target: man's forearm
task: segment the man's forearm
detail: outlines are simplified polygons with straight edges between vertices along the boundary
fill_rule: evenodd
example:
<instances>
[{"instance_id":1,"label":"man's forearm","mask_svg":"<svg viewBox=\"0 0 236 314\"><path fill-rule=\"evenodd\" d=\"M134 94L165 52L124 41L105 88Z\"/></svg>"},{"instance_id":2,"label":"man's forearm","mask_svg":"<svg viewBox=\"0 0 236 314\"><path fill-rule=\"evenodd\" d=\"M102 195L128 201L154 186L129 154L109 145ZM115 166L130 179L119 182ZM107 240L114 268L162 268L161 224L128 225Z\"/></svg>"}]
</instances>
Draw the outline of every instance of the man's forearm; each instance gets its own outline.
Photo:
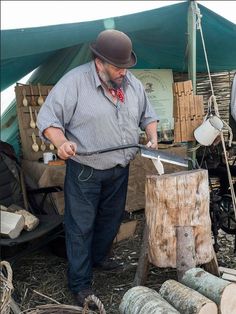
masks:
<instances>
[{"instance_id":1,"label":"man's forearm","mask_svg":"<svg viewBox=\"0 0 236 314\"><path fill-rule=\"evenodd\" d=\"M150 123L146 126L145 130L147 137L148 141L151 141L154 145L154 142L157 146L157 122L155 121Z\"/></svg>"},{"instance_id":2,"label":"man's forearm","mask_svg":"<svg viewBox=\"0 0 236 314\"><path fill-rule=\"evenodd\" d=\"M45 129L43 135L50 141L58 148L64 143L69 140L65 137L65 136L63 132L60 128L50 127L46 129Z\"/></svg>"},{"instance_id":3,"label":"man's forearm","mask_svg":"<svg viewBox=\"0 0 236 314\"><path fill-rule=\"evenodd\" d=\"M44 134L45 137L49 140L55 145L57 149L57 153L60 158L65 160L71 157L72 156L74 156L77 150L77 146L76 143L73 142L68 140L65 136L63 132L60 128L48 127L50 128L45 129Z\"/></svg>"}]
</instances>

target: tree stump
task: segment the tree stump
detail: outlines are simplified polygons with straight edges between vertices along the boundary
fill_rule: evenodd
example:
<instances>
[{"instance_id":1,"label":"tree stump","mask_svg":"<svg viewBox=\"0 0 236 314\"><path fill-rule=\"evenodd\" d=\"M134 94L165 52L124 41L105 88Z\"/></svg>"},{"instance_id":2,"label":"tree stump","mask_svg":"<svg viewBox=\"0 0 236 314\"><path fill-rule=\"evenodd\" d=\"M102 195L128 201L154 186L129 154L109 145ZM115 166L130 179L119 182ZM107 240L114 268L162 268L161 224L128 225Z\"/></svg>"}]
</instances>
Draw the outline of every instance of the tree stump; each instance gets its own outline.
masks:
<instances>
[{"instance_id":1,"label":"tree stump","mask_svg":"<svg viewBox=\"0 0 236 314\"><path fill-rule=\"evenodd\" d=\"M177 242L176 227L191 227L193 231L193 236L196 256L195 260L197 265L205 264L213 259L212 251L211 224L209 209L209 197L208 174L207 170L196 170L186 171L159 176L155 175L147 176L145 189L146 197L146 206L145 210L147 223L149 231L148 239L149 245L148 257L151 263L158 267L171 267L176 268L176 264L177 256L176 252Z\"/></svg>"}]
</instances>

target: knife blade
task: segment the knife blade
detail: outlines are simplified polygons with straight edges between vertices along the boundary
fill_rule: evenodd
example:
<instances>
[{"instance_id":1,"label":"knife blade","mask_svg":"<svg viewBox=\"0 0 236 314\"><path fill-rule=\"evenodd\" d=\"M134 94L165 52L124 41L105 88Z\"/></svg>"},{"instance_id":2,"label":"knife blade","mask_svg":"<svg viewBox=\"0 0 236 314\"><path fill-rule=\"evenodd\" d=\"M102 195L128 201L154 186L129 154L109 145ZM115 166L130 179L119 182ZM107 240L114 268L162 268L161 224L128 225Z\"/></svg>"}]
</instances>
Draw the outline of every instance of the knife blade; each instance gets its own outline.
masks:
<instances>
[{"instance_id":1,"label":"knife blade","mask_svg":"<svg viewBox=\"0 0 236 314\"><path fill-rule=\"evenodd\" d=\"M158 159L158 158L163 162L169 163L180 166L184 167L188 167L188 161L182 157L178 156L174 154L165 152L158 150L154 150L148 149L144 147L145 148L140 148L140 150L141 156L152 159Z\"/></svg>"}]
</instances>

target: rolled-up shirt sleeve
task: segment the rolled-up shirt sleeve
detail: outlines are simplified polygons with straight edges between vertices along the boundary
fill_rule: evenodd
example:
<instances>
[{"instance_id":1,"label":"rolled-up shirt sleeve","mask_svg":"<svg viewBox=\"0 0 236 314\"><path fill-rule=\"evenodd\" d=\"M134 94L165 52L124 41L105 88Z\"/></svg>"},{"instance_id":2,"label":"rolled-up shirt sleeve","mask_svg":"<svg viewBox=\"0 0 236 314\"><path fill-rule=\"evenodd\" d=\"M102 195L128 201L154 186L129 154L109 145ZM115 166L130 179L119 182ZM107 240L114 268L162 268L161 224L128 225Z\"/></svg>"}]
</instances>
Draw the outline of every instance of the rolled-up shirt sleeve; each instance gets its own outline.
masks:
<instances>
[{"instance_id":1,"label":"rolled-up shirt sleeve","mask_svg":"<svg viewBox=\"0 0 236 314\"><path fill-rule=\"evenodd\" d=\"M63 81L57 83L50 92L41 108L40 108L37 119L37 126L39 130L39 136L47 141L47 139L43 134L46 129L50 127L60 128L64 134L67 125L70 121L70 120L73 115L76 105L77 98L75 94L75 90L70 87L64 85Z\"/></svg>"}]
</instances>

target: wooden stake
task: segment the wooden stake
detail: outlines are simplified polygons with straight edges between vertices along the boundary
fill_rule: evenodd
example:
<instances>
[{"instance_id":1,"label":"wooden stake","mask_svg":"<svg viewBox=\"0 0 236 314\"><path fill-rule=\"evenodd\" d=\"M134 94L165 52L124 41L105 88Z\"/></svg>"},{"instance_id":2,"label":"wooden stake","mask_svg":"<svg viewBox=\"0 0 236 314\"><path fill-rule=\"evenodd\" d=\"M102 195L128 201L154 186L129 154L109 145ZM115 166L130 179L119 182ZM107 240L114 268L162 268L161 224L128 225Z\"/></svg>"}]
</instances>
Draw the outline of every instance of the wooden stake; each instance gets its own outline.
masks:
<instances>
[{"instance_id":1,"label":"wooden stake","mask_svg":"<svg viewBox=\"0 0 236 314\"><path fill-rule=\"evenodd\" d=\"M140 255L136 272L135 277L133 282L133 286L145 285L149 268L148 251L148 227L146 223L145 224L145 225L143 233L142 243L141 248Z\"/></svg>"},{"instance_id":2,"label":"wooden stake","mask_svg":"<svg viewBox=\"0 0 236 314\"><path fill-rule=\"evenodd\" d=\"M192 268L196 266L195 245L195 243L193 231L193 227L189 226L177 226L176 229L176 264L178 280L180 281L187 270Z\"/></svg>"}]
</instances>

